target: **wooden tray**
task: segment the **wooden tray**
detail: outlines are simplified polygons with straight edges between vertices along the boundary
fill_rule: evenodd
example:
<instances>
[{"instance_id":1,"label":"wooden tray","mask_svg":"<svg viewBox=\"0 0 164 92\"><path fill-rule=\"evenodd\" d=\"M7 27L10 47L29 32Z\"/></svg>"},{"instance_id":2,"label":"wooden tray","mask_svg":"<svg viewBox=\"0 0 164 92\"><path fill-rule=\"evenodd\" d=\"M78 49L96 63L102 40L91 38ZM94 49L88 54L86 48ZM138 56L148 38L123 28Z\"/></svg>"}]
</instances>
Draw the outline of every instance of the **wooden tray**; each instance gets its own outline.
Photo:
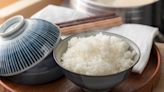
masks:
<instances>
[{"instance_id":1,"label":"wooden tray","mask_svg":"<svg viewBox=\"0 0 164 92\"><path fill-rule=\"evenodd\" d=\"M160 54L158 49L155 44L153 47L151 53L151 54L148 65L147 66L142 75L131 73L128 78L128 79L124 81L120 84L111 90L110 92L151 92L152 90L156 85L159 79L160 75L160 67L161 63ZM7 91L18 92L83 92L82 90L66 78L64 77L63 77L58 80L47 84L41 85L37 85L33 86L17 84L6 80L1 79L0 83Z\"/></svg>"}]
</instances>

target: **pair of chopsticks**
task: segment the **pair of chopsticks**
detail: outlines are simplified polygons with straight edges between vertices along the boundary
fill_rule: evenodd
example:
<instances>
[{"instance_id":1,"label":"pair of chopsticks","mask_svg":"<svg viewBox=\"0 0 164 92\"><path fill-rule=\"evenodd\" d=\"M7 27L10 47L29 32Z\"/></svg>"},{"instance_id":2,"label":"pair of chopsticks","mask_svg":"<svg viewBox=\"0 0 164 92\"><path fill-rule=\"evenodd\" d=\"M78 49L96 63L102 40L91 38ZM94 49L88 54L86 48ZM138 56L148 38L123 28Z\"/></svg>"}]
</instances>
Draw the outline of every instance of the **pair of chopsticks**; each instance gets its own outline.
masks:
<instances>
[{"instance_id":1,"label":"pair of chopsticks","mask_svg":"<svg viewBox=\"0 0 164 92\"><path fill-rule=\"evenodd\" d=\"M56 24L61 28L61 33L65 35L68 34L77 33L91 30L95 29L108 28L121 25L122 23L123 25L123 21L122 18L113 13L114 14L107 14L95 16L88 17L80 19L69 21L61 23Z\"/></svg>"}]
</instances>

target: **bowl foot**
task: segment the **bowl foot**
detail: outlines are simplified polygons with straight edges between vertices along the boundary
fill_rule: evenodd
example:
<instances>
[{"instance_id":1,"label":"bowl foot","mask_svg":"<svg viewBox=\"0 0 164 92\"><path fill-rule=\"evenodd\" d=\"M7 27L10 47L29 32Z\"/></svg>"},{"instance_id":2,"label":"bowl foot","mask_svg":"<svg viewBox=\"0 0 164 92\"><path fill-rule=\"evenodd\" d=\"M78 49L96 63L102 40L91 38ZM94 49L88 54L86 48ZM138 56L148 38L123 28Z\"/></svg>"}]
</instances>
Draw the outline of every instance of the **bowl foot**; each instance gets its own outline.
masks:
<instances>
[{"instance_id":1,"label":"bowl foot","mask_svg":"<svg viewBox=\"0 0 164 92\"><path fill-rule=\"evenodd\" d=\"M108 92L112 89L106 89L98 90L94 90L82 88L83 91L86 92Z\"/></svg>"}]
</instances>

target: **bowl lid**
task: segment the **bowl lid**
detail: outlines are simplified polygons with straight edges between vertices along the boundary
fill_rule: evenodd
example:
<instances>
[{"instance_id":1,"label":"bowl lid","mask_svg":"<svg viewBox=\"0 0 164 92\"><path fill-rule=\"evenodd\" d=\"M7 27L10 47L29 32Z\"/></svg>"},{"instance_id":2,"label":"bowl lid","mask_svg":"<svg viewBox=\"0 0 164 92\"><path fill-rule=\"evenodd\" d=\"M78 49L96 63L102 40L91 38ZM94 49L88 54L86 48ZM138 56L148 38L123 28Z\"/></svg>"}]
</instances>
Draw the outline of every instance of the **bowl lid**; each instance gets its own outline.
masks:
<instances>
[{"instance_id":1,"label":"bowl lid","mask_svg":"<svg viewBox=\"0 0 164 92\"><path fill-rule=\"evenodd\" d=\"M145 6L150 5L154 3L158 2L158 0L80 0L78 1L82 1L91 6L99 7L104 8L139 8Z\"/></svg>"},{"instance_id":2,"label":"bowl lid","mask_svg":"<svg viewBox=\"0 0 164 92\"><path fill-rule=\"evenodd\" d=\"M23 16L18 15L9 19L4 23L0 26L0 76L10 76L18 74L23 72L29 69L34 66L40 62L53 51L54 46L57 44L60 39L60 32L58 27L44 20L38 19L24 19Z\"/></svg>"}]
</instances>

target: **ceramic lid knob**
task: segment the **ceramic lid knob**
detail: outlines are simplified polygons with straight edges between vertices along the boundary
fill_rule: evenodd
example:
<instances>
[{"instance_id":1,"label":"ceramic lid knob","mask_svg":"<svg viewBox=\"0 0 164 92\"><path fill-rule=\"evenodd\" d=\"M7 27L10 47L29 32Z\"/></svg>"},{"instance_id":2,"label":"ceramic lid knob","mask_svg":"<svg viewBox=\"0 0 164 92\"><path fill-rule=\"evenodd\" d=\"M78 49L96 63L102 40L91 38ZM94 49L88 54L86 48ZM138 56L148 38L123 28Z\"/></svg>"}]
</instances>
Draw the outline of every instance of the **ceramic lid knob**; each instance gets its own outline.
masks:
<instances>
[{"instance_id":1,"label":"ceramic lid knob","mask_svg":"<svg viewBox=\"0 0 164 92\"><path fill-rule=\"evenodd\" d=\"M24 21L24 17L20 15L13 17L9 19L1 25L0 30L0 36L4 38L12 36L17 34L20 33L19 30L24 24L25 22Z\"/></svg>"}]
</instances>

